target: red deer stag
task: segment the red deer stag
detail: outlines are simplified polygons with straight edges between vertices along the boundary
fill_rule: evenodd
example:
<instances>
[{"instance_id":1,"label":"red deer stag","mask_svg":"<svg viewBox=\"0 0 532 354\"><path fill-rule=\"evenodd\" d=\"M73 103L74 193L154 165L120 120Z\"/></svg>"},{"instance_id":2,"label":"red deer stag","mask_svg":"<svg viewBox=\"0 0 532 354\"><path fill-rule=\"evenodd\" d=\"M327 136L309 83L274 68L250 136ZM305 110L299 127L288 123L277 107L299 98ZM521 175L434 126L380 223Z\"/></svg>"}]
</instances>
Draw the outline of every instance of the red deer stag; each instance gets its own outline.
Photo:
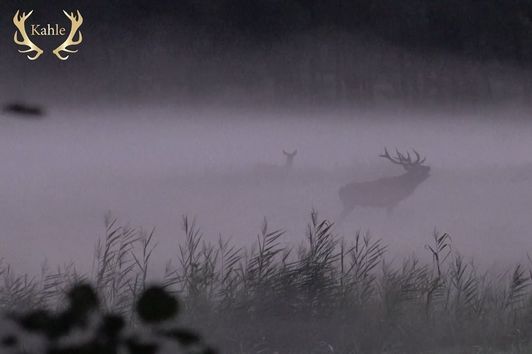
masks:
<instances>
[{"instance_id":1,"label":"red deer stag","mask_svg":"<svg viewBox=\"0 0 532 354\"><path fill-rule=\"evenodd\" d=\"M348 215L357 207L367 207L386 208L389 214L397 204L412 194L418 186L430 176L430 167L423 165L425 158L422 159L419 153L414 149L415 161L409 153L403 154L396 150L396 157L391 156L385 147L385 153L379 156L385 158L395 164L401 165L407 171L403 174L398 176L386 177L371 181L359 182L353 182L342 187L339 191L339 196L343 205L343 210L340 220L344 219Z\"/></svg>"}]
</instances>

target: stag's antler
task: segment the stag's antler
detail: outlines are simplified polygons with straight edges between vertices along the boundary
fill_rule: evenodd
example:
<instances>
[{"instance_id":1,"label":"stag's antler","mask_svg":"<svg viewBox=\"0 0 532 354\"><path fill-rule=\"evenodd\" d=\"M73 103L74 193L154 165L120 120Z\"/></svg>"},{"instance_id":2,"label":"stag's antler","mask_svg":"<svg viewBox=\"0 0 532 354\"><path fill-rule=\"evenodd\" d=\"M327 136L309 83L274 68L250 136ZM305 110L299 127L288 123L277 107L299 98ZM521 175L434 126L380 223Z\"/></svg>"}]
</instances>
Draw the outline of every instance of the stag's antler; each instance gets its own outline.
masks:
<instances>
[{"instance_id":1,"label":"stag's antler","mask_svg":"<svg viewBox=\"0 0 532 354\"><path fill-rule=\"evenodd\" d=\"M26 32L25 21L30 17L33 12L33 10L28 13L23 12L20 16L18 10L13 18L13 22L16 27L19 30L14 32L14 42L19 45L27 46L29 49L21 50L17 50L21 53L26 53L35 52L34 56L27 55L28 59L33 61L43 54L43 50L42 50L30 40ZM18 40L18 32L21 34L22 40Z\"/></svg>"},{"instance_id":2,"label":"stag's antler","mask_svg":"<svg viewBox=\"0 0 532 354\"><path fill-rule=\"evenodd\" d=\"M387 159L392 162L406 167L416 165L420 165L424 163L425 162L425 158L421 159L421 157L419 153L415 150L413 150L413 151L416 156L416 160L412 162L412 158L409 152L406 153L406 157L405 155L401 153L396 149L396 156L395 158L391 156L390 155L386 147L385 150L384 154L380 155L379 156Z\"/></svg>"},{"instance_id":3,"label":"stag's antler","mask_svg":"<svg viewBox=\"0 0 532 354\"><path fill-rule=\"evenodd\" d=\"M67 60L70 55L62 56L60 52L75 53L79 50L76 49L74 50L68 48L69 46L78 45L83 41L82 32L78 31L83 22L83 18L78 9L76 16L74 13L70 13L70 14L63 10L64 14L68 17L71 22L71 29L69 34L67 38L60 46L56 48L53 52L60 60ZM79 34L78 39L74 40L77 31Z\"/></svg>"}]
</instances>

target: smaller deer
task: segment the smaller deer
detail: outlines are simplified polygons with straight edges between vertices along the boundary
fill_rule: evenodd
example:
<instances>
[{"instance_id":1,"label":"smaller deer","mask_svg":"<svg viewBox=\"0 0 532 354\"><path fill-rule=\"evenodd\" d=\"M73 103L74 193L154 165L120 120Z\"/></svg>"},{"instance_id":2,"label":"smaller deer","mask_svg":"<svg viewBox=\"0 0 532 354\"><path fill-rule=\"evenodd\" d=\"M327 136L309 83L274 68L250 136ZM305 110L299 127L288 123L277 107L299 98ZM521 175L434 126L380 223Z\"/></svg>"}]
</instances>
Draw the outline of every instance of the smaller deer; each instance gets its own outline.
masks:
<instances>
[{"instance_id":1,"label":"smaller deer","mask_svg":"<svg viewBox=\"0 0 532 354\"><path fill-rule=\"evenodd\" d=\"M425 161L418 152L414 150L415 160L412 160L411 153L403 154L396 150L396 157L391 156L385 147L385 153L379 156L385 158L395 164L402 166L406 172L402 175L390 177L386 177L371 181L359 182L352 182L339 189L339 196L343 205L343 210L340 221L346 217L356 207L368 207L385 208L390 214L397 204L412 194L418 186L430 176L430 167L423 165Z\"/></svg>"},{"instance_id":2,"label":"smaller deer","mask_svg":"<svg viewBox=\"0 0 532 354\"><path fill-rule=\"evenodd\" d=\"M283 149L283 154L284 154L286 158L285 165L286 168L291 168L293 167L294 159L297 154L297 149L290 153L289 153L284 150Z\"/></svg>"}]
</instances>

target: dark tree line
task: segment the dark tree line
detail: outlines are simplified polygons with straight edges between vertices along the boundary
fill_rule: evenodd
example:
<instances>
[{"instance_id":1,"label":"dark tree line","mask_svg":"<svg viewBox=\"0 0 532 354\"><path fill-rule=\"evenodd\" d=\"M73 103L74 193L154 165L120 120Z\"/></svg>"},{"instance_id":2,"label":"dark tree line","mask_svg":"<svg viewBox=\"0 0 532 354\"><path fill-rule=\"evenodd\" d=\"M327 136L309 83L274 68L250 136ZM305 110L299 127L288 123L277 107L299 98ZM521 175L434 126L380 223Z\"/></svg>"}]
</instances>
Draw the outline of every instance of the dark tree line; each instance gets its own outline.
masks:
<instances>
[{"instance_id":1,"label":"dark tree line","mask_svg":"<svg viewBox=\"0 0 532 354\"><path fill-rule=\"evenodd\" d=\"M177 22L187 24L214 34L229 33L234 41L248 39L256 45L270 45L290 35L319 30L348 33L355 35L363 33L395 45L421 51L438 50L459 54L482 60L494 58L514 60L522 64L530 64L532 57L532 1L528 0L313 0L185 0L178 1L162 0L157 1L137 0L129 1L126 8L123 1L102 2L100 6L91 3L88 10L96 13L111 12L108 16L113 21L134 23L138 18L169 16Z\"/></svg>"},{"instance_id":2,"label":"dark tree line","mask_svg":"<svg viewBox=\"0 0 532 354\"><path fill-rule=\"evenodd\" d=\"M171 87L188 97L231 92L259 93L277 100L291 99L372 102L383 99L407 101L430 100L486 100L519 96L528 98L531 92L532 48L532 0L207 0L175 0L85 1L77 4L86 16L85 31L92 35L91 49L114 75L106 90L122 91L121 82L126 82L130 94L144 95L147 86L153 95L161 95ZM43 1L42 6L52 10L59 6L72 7L71 3L58 1L52 5ZM9 11L3 11L3 23L9 22ZM24 8L27 4L20 2L8 6ZM87 65L100 65L94 60L88 60Z\"/></svg>"}]
</instances>

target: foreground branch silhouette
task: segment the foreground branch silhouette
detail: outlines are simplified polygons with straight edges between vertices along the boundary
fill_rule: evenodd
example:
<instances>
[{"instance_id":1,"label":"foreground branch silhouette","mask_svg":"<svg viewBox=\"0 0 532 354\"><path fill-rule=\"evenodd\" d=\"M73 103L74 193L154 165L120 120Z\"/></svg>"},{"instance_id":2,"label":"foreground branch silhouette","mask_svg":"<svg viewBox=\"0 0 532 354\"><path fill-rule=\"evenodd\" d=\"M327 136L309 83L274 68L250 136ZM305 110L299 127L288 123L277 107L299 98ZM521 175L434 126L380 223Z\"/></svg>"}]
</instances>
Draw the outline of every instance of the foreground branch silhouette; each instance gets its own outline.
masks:
<instances>
[{"instance_id":1,"label":"foreground branch silhouette","mask_svg":"<svg viewBox=\"0 0 532 354\"><path fill-rule=\"evenodd\" d=\"M6 333L1 338L2 347L13 351L26 353L43 352L47 354L111 354L127 352L133 354L154 354L159 352L165 342L174 342L175 349L174 353L207 354L215 354L215 351L204 344L199 336L190 330L172 326L170 322L179 314L179 302L161 287L153 286L145 290L137 302L136 311L142 325L128 328L126 321L120 314L101 313L99 300L93 288L86 284L78 284L68 294L68 305L66 309L57 313L52 313L44 309L39 309L21 314L11 313L7 315L8 320L13 321L23 333ZM24 334L39 335L44 343L43 348L26 348L24 341Z\"/></svg>"}]
</instances>

